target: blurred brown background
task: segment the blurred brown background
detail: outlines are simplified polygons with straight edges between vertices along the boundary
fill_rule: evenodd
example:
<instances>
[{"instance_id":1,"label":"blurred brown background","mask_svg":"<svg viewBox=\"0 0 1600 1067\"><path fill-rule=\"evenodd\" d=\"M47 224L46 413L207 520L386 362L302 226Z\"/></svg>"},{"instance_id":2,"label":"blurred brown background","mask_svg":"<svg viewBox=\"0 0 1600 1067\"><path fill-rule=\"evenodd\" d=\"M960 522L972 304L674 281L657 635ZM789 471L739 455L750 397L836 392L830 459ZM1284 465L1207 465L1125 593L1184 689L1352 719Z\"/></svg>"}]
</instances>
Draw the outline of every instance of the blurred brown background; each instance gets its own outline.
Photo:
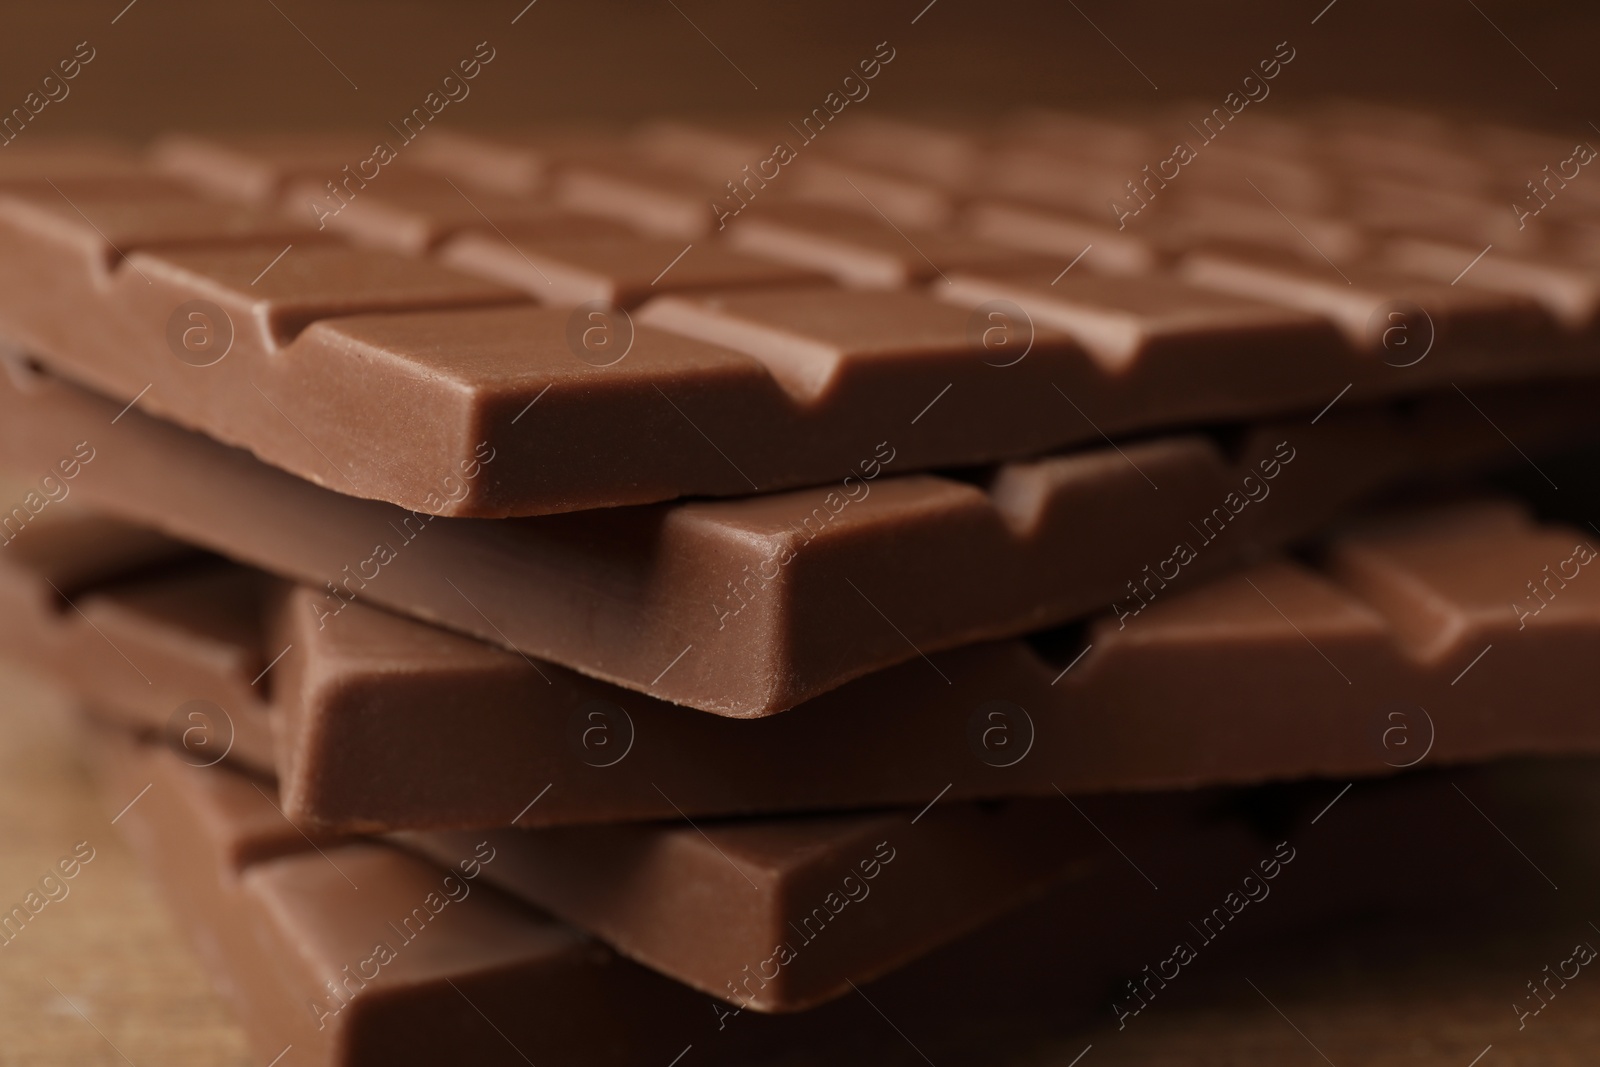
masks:
<instances>
[{"instance_id":1,"label":"blurred brown background","mask_svg":"<svg viewBox=\"0 0 1600 1067\"><path fill-rule=\"evenodd\" d=\"M1188 2L1181 0L934 0L763 2L720 0L535 0L388 3L311 0L98 0L7 6L0 42L0 110L9 111L83 40L97 56L36 124L54 133L113 132L137 138L173 126L212 130L383 126L418 104L454 63L487 39L498 54L447 120L464 128L560 118L629 118L669 112L737 113L808 111L877 43L888 39L899 55L872 87L887 109L991 113L997 103L1143 103L1194 96L1214 103L1284 39L1298 51L1295 64L1273 87L1287 101L1333 92L1369 99L1428 102L1508 117L1578 136L1587 126L1600 77L1590 53L1600 36L1600 10L1594 5L1516 0L1287 0Z\"/></svg>"}]
</instances>

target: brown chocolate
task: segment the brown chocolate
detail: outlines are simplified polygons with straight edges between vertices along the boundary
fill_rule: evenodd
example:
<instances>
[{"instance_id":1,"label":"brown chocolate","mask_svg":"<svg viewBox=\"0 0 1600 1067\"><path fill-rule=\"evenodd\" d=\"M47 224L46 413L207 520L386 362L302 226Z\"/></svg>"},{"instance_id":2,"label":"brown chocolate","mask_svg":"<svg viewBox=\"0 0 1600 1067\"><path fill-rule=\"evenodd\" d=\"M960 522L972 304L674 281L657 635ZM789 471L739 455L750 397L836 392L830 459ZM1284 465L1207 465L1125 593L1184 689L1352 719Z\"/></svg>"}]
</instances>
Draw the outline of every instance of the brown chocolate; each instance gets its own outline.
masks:
<instances>
[{"instance_id":1,"label":"brown chocolate","mask_svg":"<svg viewBox=\"0 0 1600 1067\"><path fill-rule=\"evenodd\" d=\"M281 815L268 788L222 768L192 768L171 753L107 739L100 758L108 802L150 788L119 820L190 932L213 978L229 997L264 1063L292 1046L300 1062L325 1065L381 1064L403 1059L471 1057L475 1062L636 1063L648 1056L668 1059L681 1048L675 1037L708 1013L687 990L623 961L573 930L464 877L467 870L493 858L493 849L469 852L443 869L386 844L308 839Z\"/></svg>"},{"instance_id":2,"label":"brown chocolate","mask_svg":"<svg viewBox=\"0 0 1600 1067\"><path fill-rule=\"evenodd\" d=\"M700 825L695 829L649 824L588 827L579 832L480 831L412 836L410 842L451 867L486 838L502 857L485 879L602 937L624 954L713 995L756 1011L796 1011L836 998L1037 895L1064 876L1083 878L1102 857L1101 843L1080 812L1056 798L978 807L945 802L921 811ZM143 734L168 733L176 759L197 769L227 763L272 776L269 669L258 665L268 638L261 632L269 584L259 573L200 557L141 575L137 547L150 540L109 521L47 518L35 535L41 543L70 545L108 577L74 598L83 615L57 612L44 575L0 559L0 602L11 625L3 636L6 655L67 681L102 721ZM1157 802L1080 803L1096 825L1130 848L1193 823L1204 801L1164 798ZM783 941L795 956L773 980L751 978ZM869 923L848 906L876 895ZM112 576L117 562L133 568L131 577ZM281 832L288 824L267 818Z\"/></svg>"},{"instance_id":3,"label":"brown chocolate","mask_svg":"<svg viewBox=\"0 0 1600 1067\"><path fill-rule=\"evenodd\" d=\"M0 553L0 570L8 597L19 610L42 615L57 606L61 595L73 596L84 589L132 573L195 555L194 549L145 527L101 516L92 516L73 505L64 505L67 494L56 488L54 501L49 494L15 483L0 483L0 493L18 501L28 521L19 525L16 513L0 516L0 538L5 552ZM22 536L34 520L43 516L48 531L35 536Z\"/></svg>"},{"instance_id":4,"label":"brown chocolate","mask_svg":"<svg viewBox=\"0 0 1600 1067\"><path fill-rule=\"evenodd\" d=\"M283 195L287 211L359 243L413 255L427 254L452 237L479 231L517 242L607 239L630 236L630 229L607 219L566 211L544 202L467 189L442 176L410 173L387 178L343 200L310 181L294 185Z\"/></svg>"},{"instance_id":5,"label":"brown chocolate","mask_svg":"<svg viewBox=\"0 0 1600 1067\"><path fill-rule=\"evenodd\" d=\"M1597 880L1593 849L1593 761L1519 762L1500 768L1493 788L1462 782L1466 797L1484 809L1539 869L1529 865L1458 795L1456 813L1440 808L1418 842L1472 830L1461 818L1476 819L1483 834L1470 852L1472 871L1453 865L1462 888L1496 865L1506 884L1493 893L1466 899L1447 891L1417 910L1391 902L1380 909L1338 916L1206 964L1204 973L1150 986L1145 1008L1123 1019L1109 1013L1095 1025L1062 1032L1027 1063L1065 1064L1085 1049L1115 1067L1194 1062L1256 1067L1302 1062L1383 1063L1385 1059L1432 1065L1480 1063L1580 1063L1588 1056L1600 991L1586 980L1597 943L1584 906L1571 901L1592 899ZM1417 887L1410 878L1381 879L1397 890ZM1140 1007L1124 986L1119 1007ZM1539 872L1549 872L1561 887L1556 893ZM1173 974L1165 960L1151 964Z\"/></svg>"},{"instance_id":6,"label":"brown chocolate","mask_svg":"<svg viewBox=\"0 0 1600 1067\"><path fill-rule=\"evenodd\" d=\"M349 139L167 139L154 155L162 166L237 201L226 224L211 201L143 219L148 193L36 194L0 205L0 326L61 373L213 435L335 490L443 515L502 517L790 487L845 478L878 440L893 439L904 471L974 463L1175 425L1316 409L1348 385L1356 397L1595 373L1593 339L1526 284L1431 282L1385 256L1390 239L1490 242L1547 267L1592 262L1594 215L1578 193L1568 220L1524 228L1491 197L1504 175L1438 196L1418 184L1430 164L1471 154L1425 148L1391 173L1362 169L1383 153L1335 120L1349 165L1303 138L1281 167L1264 166L1282 131L1211 147L1184 180L1128 191L1159 127L1030 116L1009 124L991 168L972 174L986 142L967 133L911 128L894 133L920 161L896 174L858 138L806 153L782 179L715 178L759 141L679 126L562 149L531 135L430 152L371 179L349 177ZM777 290L821 282L812 268L854 285L902 286L891 300L818 289L802 297ZM728 295L653 300L635 316L570 306L592 300L630 305L670 290ZM499 461L458 495L437 491L441 480L480 470L485 454ZM317 247L337 235L411 254L403 261L375 248ZM597 216L665 237L623 237ZM429 411L430 433L413 432L414 411ZM503 311L533 300L569 309ZM434 253L482 280L415 256ZM935 160L961 161L941 185ZM97 315L61 315L61 306L97 308ZM1062 418L1063 392L1082 417ZM1377 144L1405 144L1387 129Z\"/></svg>"},{"instance_id":7,"label":"brown chocolate","mask_svg":"<svg viewBox=\"0 0 1600 1067\"><path fill-rule=\"evenodd\" d=\"M141 196L151 199L193 199L186 183L154 172L137 151L125 145L95 138L44 138L18 148L9 143L0 166L0 191L8 194L47 195L59 198L113 194L126 197Z\"/></svg>"},{"instance_id":8,"label":"brown chocolate","mask_svg":"<svg viewBox=\"0 0 1600 1067\"><path fill-rule=\"evenodd\" d=\"M1463 264L1471 262L1479 250L1450 242L1411 238L1392 242L1385 253L1396 266L1432 280L1517 293L1540 301L1573 332L1591 336L1600 326L1600 274L1574 257L1563 260L1553 257L1538 259L1513 253L1482 259L1463 275Z\"/></svg>"},{"instance_id":9,"label":"brown chocolate","mask_svg":"<svg viewBox=\"0 0 1600 1067\"><path fill-rule=\"evenodd\" d=\"M1454 392L1403 411L1337 407L1305 423L1247 431L1227 460L1208 439L1186 437L1007 464L972 482L930 475L896 476L895 444L864 456L860 475L834 489L493 523L436 519L324 491L210 441L60 383L40 379L31 393L0 383L0 454L18 472L49 468L81 442L106 442L73 486L96 506L323 590L301 607L310 623L331 628L353 599L384 605L667 700L733 716L770 715L878 668L977 640L1020 633L1079 617L1123 597L1182 540L1205 539L1197 560L1179 570L1179 585L1315 529L1372 490L1410 478L1502 461L1507 449L1496 425L1527 451L1585 432L1595 402L1583 392L1528 390L1481 400L1494 425ZM928 608L928 589L941 592L937 611Z\"/></svg>"},{"instance_id":10,"label":"brown chocolate","mask_svg":"<svg viewBox=\"0 0 1600 1067\"><path fill-rule=\"evenodd\" d=\"M328 627L320 644L305 620L293 631L306 657L287 662L286 735L297 739L283 769L286 802L299 816L362 829L518 820L525 826L596 817L641 818L878 803L918 804L948 787L950 797L1161 788L1317 775L1385 773L1423 761L1452 762L1515 752L1594 751L1600 742L1581 713L1583 643L1600 623L1595 590L1569 577L1558 595L1526 588L1584 551L1581 531L1533 526L1513 507L1444 509L1386 533L1351 533L1334 541L1328 572L1276 560L1167 598L1156 581L1118 605L1118 612L1060 640L972 646L868 676L782 716L751 723L729 722L562 683L573 677L497 655L498 668L483 664L485 696L472 703L463 673L439 645L425 663L416 642L399 643L403 623L369 612L358 627ZM365 712L384 685L404 686L417 708L386 700L381 721ZM1296 693L1294 724L1282 723L1281 693ZM391 657L374 657L381 628L397 643ZM440 705L453 709L448 737L437 728Z\"/></svg>"},{"instance_id":11,"label":"brown chocolate","mask_svg":"<svg viewBox=\"0 0 1600 1067\"><path fill-rule=\"evenodd\" d=\"M1181 271L1186 280L1203 287L1272 301L1330 317L1353 343L1415 371L1426 368L1425 376L1439 383L1501 358L1495 353L1501 343L1515 337L1529 340L1544 336L1546 345L1557 343L1549 330L1550 316L1539 303L1526 295L1425 280L1376 266L1348 266L1339 273L1287 255L1236 253L1197 253L1186 260ZM1412 336L1405 347L1396 348L1389 324L1398 320ZM1444 347L1451 347L1457 359L1430 364L1431 356ZM1575 350L1567 358L1587 364L1588 357ZM1428 352L1413 350L1412 340L1426 344ZM1461 338L1476 338L1477 344L1461 345ZM1404 318L1394 321L1391 310L1403 312Z\"/></svg>"},{"instance_id":12,"label":"brown chocolate","mask_svg":"<svg viewBox=\"0 0 1600 1067\"><path fill-rule=\"evenodd\" d=\"M687 241L708 236L715 218L706 208L718 191L714 182L678 171L644 164L613 151L613 158L584 161L563 170L552 193L555 201L572 210L609 217L659 237Z\"/></svg>"},{"instance_id":13,"label":"brown chocolate","mask_svg":"<svg viewBox=\"0 0 1600 1067\"><path fill-rule=\"evenodd\" d=\"M194 769L169 754L102 736L96 750L109 808L180 915L204 962L239 1014L264 1062L291 1045L300 1061L330 1067L463 1055L488 1063L638 1063L694 1054L694 1063L744 1063L779 1050L837 1062L848 1052L874 1062L906 1054L906 1042L940 1062L967 1062L975 1040L991 1063L997 1047L1037 1042L1041 1016L1055 1028L1089 1015L1126 1021L1146 965L1170 953L1174 936L1211 959L1350 909L1415 906L1444 890L1441 873L1460 874L1489 901L1503 902L1509 866L1498 838L1491 849L1450 782L1429 774L1343 796L1328 785L1240 797L1203 825L1134 847L1137 859L1104 851L1101 871L834 1004L793 1017L758 1017L711 1002L627 962L543 914L515 904L487 882L505 856L487 842L439 867L385 844L304 836L281 816L267 788L219 767ZM1467 779L1466 790L1483 798L1481 783Z\"/></svg>"},{"instance_id":14,"label":"brown chocolate","mask_svg":"<svg viewBox=\"0 0 1600 1067\"><path fill-rule=\"evenodd\" d=\"M70 510L64 513L46 512L0 551L0 646L9 659L69 681L69 687L102 714L144 733L170 733L196 766L228 758L258 773L273 774L275 764L267 685L261 684L268 664L266 597L278 583L260 573L216 560L144 529Z\"/></svg>"},{"instance_id":15,"label":"brown chocolate","mask_svg":"<svg viewBox=\"0 0 1600 1067\"><path fill-rule=\"evenodd\" d=\"M374 146L368 136L345 133L310 135L302 133L258 134L224 137L174 133L158 138L149 150L150 162L156 170L224 198L258 204L274 204L287 197L304 195L306 185L326 191L326 183L357 190L365 184L358 170L360 162L372 156ZM407 157L393 161L410 177ZM303 210L296 215L309 218Z\"/></svg>"},{"instance_id":16,"label":"brown chocolate","mask_svg":"<svg viewBox=\"0 0 1600 1067\"><path fill-rule=\"evenodd\" d=\"M619 237L559 239L523 228L500 232L478 232L457 238L440 255L444 261L463 270L520 288L542 302L564 305L598 304L609 308L631 308L663 292L717 291L828 284L821 274L785 263L774 257L750 254L717 242L688 243L674 238ZM615 312L609 311L583 326L598 324L616 330Z\"/></svg>"},{"instance_id":17,"label":"brown chocolate","mask_svg":"<svg viewBox=\"0 0 1600 1067\"><path fill-rule=\"evenodd\" d=\"M763 255L827 273L841 284L864 288L897 288L942 279L947 271L988 267L1009 270L1031 270L1048 278L1061 270L1057 259L1024 252L962 234L936 230L905 230L883 221L878 227L863 226L860 213L825 204L787 203L763 206L729 230L728 243Z\"/></svg>"},{"instance_id":18,"label":"brown chocolate","mask_svg":"<svg viewBox=\"0 0 1600 1067\"><path fill-rule=\"evenodd\" d=\"M1211 798L1198 794L1079 802L1077 810L1059 797L985 805L932 803L925 810L672 825L630 824L533 831L502 829L405 835L404 841L447 864L486 839L499 855L486 880L598 936L623 954L736 1006L762 1012L803 1010L837 997L974 928L1065 878L1084 879L1109 859L1096 828L1135 853L1198 825Z\"/></svg>"},{"instance_id":19,"label":"brown chocolate","mask_svg":"<svg viewBox=\"0 0 1600 1067\"><path fill-rule=\"evenodd\" d=\"M259 661L283 655L267 676L282 743L279 765L286 811L307 824L360 831L505 825L533 826L826 809L1002 796L1186 787L1316 775L1386 774L1405 767L1525 752L1593 751L1600 742L1580 708L1600 595L1585 583L1583 532L1533 523L1512 504L1443 507L1345 533L1331 540L1320 569L1276 559L1178 594L1153 579L1085 629L960 649L861 678L790 713L749 723L695 714L357 603L320 630L302 604L316 595L302 588L285 599ZM79 629L69 684L103 674L126 686L128 666L105 642ZM173 692L217 686L204 656L171 655ZM99 616L111 642L150 628L131 607ZM173 705L155 700L143 714L150 725L167 721ZM1296 693L1294 724L1282 721L1281 692Z\"/></svg>"}]
</instances>

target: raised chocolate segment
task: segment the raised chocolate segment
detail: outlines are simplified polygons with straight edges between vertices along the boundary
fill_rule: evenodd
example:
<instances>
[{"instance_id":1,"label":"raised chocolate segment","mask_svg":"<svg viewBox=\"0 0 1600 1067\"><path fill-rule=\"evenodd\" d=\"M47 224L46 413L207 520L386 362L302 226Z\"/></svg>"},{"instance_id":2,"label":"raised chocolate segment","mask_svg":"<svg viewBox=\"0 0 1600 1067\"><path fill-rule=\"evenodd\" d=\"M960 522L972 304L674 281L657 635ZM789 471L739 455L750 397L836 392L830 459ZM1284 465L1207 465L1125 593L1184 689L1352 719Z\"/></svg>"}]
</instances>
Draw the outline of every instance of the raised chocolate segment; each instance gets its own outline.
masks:
<instances>
[{"instance_id":1,"label":"raised chocolate segment","mask_svg":"<svg viewBox=\"0 0 1600 1067\"><path fill-rule=\"evenodd\" d=\"M1493 462L1508 454L1496 426L1527 452L1588 432L1595 403L1586 391L1529 389L1481 399L1492 423L1454 392L1401 410L1335 408L1303 424L1247 430L1227 460L1207 438L1185 437L1010 464L986 473L979 483L932 475L893 476L900 458L891 441L863 454L857 474L834 489L500 522L434 519L319 489L222 446L61 383L38 378L31 393L0 383L0 458L19 472L48 468L82 441L106 442L76 490L99 507L324 590L301 606L307 622L330 627L354 599L381 604L655 696L733 717L780 711L875 669L976 640L1021 633L1082 616L1132 592L1183 540L1196 545L1195 559L1168 571L1179 585L1316 528L1371 490L1409 478Z\"/></svg>"},{"instance_id":2,"label":"raised chocolate segment","mask_svg":"<svg viewBox=\"0 0 1600 1067\"><path fill-rule=\"evenodd\" d=\"M1216 797L1198 794L1089 802L1077 810L1059 797L984 805L933 805L927 810L682 825L637 824L534 831L507 829L406 835L406 842L447 863L486 838L500 857L485 879L599 936L624 954L732 1004L758 1011L797 1011L833 999L1038 894L1063 877L1083 878L1106 862L1106 852L1093 827L1137 853L1156 840L1198 828Z\"/></svg>"},{"instance_id":3,"label":"raised chocolate segment","mask_svg":"<svg viewBox=\"0 0 1600 1067\"><path fill-rule=\"evenodd\" d=\"M1310 774L1381 774L1416 763L1483 759L1508 753L1600 750L1600 736L1582 705L1594 659L1583 651L1600 627L1600 587L1584 583L1588 539L1581 531L1533 524L1513 505L1502 503L1438 508L1333 538L1321 570L1281 560L1265 562L1182 594L1164 588L1154 571L1112 613L1080 631L959 649L868 676L782 716L747 723L698 715L356 603L322 629L301 606L317 594L301 588L288 597L262 659L284 655L268 675L282 742L279 765L286 809L299 822L347 830L372 831L496 825L542 826L896 804L919 807L931 800L1244 783ZM63 679L69 683L102 671L126 681L129 665L84 634L79 668ZM203 656L172 656L173 688L215 686ZM112 642L146 625L132 609L102 614ZM144 713L152 725L166 721L171 705L154 703Z\"/></svg>"},{"instance_id":4,"label":"raised chocolate segment","mask_svg":"<svg viewBox=\"0 0 1600 1067\"><path fill-rule=\"evenodd\" d=\"M863 223L859 212L825 204L783 203L769 206L764 204L728 232L729 243L764 255L828 273L841 284L869 288L895 288L941 279L947 271L985 267L1019 271L1032 270L1048 279L1061 270L1056 258L1036 255L960 233L938 230L903 230L886 222L875 228Z\"/></svg>"},{"instance_id":5,"label":"raised chocolate segment","mask_svg":"<svg viewBox=\"0 0 1600 1067\"><path fill-rule=\"evenodd\" d=\"M603 218L571 212L540 201L474 191L470 196L449 179L431 175L392 176L345 201L312 183L297 184L285 194L291 208L297 200L308 209L301 217L315 220L320 225L357 243L414 255L432 252L449 239L481 232L495 235L501 246L514 249L525 242L615 239L634 235L629 228Z\"/></svg>"},{"instance_id":6,"label":"raised chocolate segment","mask_svg":"<svg viewBox=\"0 0 1600 1067\"><path fill-rule=\"evenodd\" d=\"M159 137L149 150L150 161L157 170L195 184L224 197L258 203L273 202L285 196L297 182L349 181L354 168L374 148L367 137L340 133L313 135L302 133L248 135L234 138L202 137L176 133Z\"/></svg>"},{"instance_id":7,"label":"raised chocolate segment","mask_svg":"<svg viewBox=\"0 0 1600 1067\"><path fill-rule=\"evenodd\" d=\"M334 490L442 515L503 518L843 480L878 441L893 441L902 470L968 465L1175 425L1315 410L1348 387L1355 397L1403 395L1437 387L1590 376L1600 371L1591 324L1543 280L1584 288L1600 246L1593 199L1574 191L1559 221L1513 209L1524 148L1475 128L1420 139L1378 119L1367 133L1330 114L1204 140L1204 163L1152 167L1169 115L1109 122L1020 115L995 134L878 123L882 146L859 133L811 148L772 177L757 132L656 124L634 136L452 138L363 178L351 170L356 138L167 138L153 155L165 175L183 175L220 200L175 199L170 178L42 191L25 181L0 204L0 328L63 374L215 437ZM1421 238L1457 249L1427 262L1403 250ZM644 305L636 317L578 304ZM60 161L75 174L92 167L93 154ZM106 159L107 176L124 181L128 163ZM851 294L829 283L897 289Z\"/></svg>"},{"instance_id":8,"label":"raised chocolate segment","mask_svg":"<svg viewBox=\"0 0 1600 1067\"><path fill-rule=\"evenodd\" d=\"M570 238L547 236L525 226L508 232L461 235L440 253L445 263L523 289L543 303L573 306L592 302L626 309L664 292L826 285L827 279L815 271L739 251L724 244L712 244L690 256L692 248L674 239L640 237ZM607 312L608 328L617 329L623 321L615 312ZM594 352L592 363L609 363L602 353Z\"/></svg>"},{"instance_id":9,"label":"raised chocolate segment","mask_svg":"<svg viewBox=\"0 0 1600 1067\"><path fill-rule=\"evenodd\" d=\"M125 146L92 138L76 139L39 140L7 152L0 166L0 191L10 194L49 195L58 198L100 195L135 196L192 200L192 189L186 181L153 172L145 159Z\"/></svg>"}]
</instances>

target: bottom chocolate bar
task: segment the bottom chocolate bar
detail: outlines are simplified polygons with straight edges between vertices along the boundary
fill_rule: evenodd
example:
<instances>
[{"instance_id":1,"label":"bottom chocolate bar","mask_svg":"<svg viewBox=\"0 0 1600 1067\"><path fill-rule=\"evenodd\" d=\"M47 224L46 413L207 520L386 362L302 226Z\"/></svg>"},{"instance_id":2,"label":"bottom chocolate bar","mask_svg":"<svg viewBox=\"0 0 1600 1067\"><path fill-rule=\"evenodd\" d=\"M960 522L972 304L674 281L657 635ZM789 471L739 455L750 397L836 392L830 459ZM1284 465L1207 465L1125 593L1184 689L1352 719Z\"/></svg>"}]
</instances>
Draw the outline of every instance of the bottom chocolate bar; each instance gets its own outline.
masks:
<instances>
[{"instance_id":1,"label":"bottom chocolate bar","mask_svg":"<svg viewBox=\"0 0 1600 1067\"><path fill-rule=\"evenodd\" d=\"M270 786L231 770L192 767L168 750L97 730L97 761L110 796L148 791L120 822L194 938L206 966L234 1007L260 1054L270 1060L293 1048L297 1064L388 1064L400 1062L547 1063L555 1064L668 1062L675 1033L710 1014L700 997L617 956L569 927L514 903L476 880L497 853L485 844L446 869L379 842L305 838L279 812Z\"/></svg>"},{"instance_id":2,"label":"bottom chocolate bar","mask_svg":"<svg viewBox=\"0 0 1600 1067\"><path fill-rule=\"evenodd\" d=\"M599 937L622 954L744 1010L793 1013L840 997L1041 894L1058 882L1090 880L1117 858L1098 833L1137 853L1223 820L1216 809L1220 791L1194 793L933 803L917 810L711 820L688 824L632 823L533 830L511 828L407 834L396 838L447 865L486 842L499 856L484 880Z\"/></svg>"},{"instance_id":3,"label":"bottom chocolate bar","mask_svg":"<svg viewBox=\"0 0 1600 1067\"><path fill-rule=\"evenodd\" d=\"M160 882L266 1062L293 1048L296 1063L333 1067L420 1062L596 1064L765 1062L765 1053L810 1049L834 1062L899 1062L908 1044L946 1064L991 1054L1003 1043L1032 1041L1041 1020L1053 1026L1094 1016L1122 1018L1135 1009L1150 961L1170 957L1175 937L1209 952L1210 943L1240 944L1343 909L1432 897L1461 870L1440 858L1459 837L1439 824L1462 805L1438 775L1411 776L1346 797L1327 784L1250 791L1231 801L1230 814L1111 863L1103 870L833 1005L791 1017L751 1016L630 963L576 931L496 890L485 876L504 857L492 843L479 842L445 868L378 840L306 838L282 816L269 786L225 767L195 768L167 749L102 734L96 746L111 805L142 795L120 822ZM1467 884L1492 889L1495 881L1472 874Z\"/></svg>"}]
</instances>

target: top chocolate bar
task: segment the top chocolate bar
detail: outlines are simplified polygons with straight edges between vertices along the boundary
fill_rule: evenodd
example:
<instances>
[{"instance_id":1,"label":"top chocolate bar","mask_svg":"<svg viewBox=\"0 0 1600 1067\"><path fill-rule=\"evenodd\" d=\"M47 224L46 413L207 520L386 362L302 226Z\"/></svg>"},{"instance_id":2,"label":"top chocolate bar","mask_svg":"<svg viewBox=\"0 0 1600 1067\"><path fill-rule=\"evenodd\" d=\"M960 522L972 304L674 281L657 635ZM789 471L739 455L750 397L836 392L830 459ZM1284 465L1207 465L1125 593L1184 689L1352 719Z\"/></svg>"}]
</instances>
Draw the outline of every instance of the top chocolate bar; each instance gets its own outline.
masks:
<instances>
[{"instance_id":1,"label":"top chocolate bar","mask_svg":"<svg viewBox=\"0 0 1600 1067\"><path fill-rule=\"evenodd\" d=\"M1282 119L1184 124L1168 114L1118 120L1017 115L979 133L868 117L818 140L779 122L754 134L662 123L629 134L393 137L166 138L139 159L91 146L20 148L0 163L0 336L65 376L236 446L325 487L437 515L501 517L764 491L862 476L889 447L903 470L969 465L1169 426L1232 420L1453 385L1587 375L1600 371L1600 189L1582 181L1593 147L1516 131L1333 109Z\"/></svg>"}]
</instances>

